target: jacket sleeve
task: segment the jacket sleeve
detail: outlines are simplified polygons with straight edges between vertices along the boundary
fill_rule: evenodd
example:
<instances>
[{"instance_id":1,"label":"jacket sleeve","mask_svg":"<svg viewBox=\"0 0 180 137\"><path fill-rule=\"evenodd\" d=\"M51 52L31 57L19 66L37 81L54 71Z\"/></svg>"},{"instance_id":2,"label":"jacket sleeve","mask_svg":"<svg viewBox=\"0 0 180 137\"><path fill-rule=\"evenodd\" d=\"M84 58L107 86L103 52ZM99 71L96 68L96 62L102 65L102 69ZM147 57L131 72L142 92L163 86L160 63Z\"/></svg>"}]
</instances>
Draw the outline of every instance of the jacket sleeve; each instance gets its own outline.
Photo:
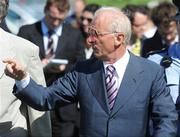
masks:
<instances>
[{"instance_id":1,"label":"jacket sleeve","mask_svg":"<svg viewBox=\"0 0 180 137\"><path fill-rule=\"evenodd\" d=\"M170 90L166 85L165 79L164 76L163 69L161 69L157 72L152 88L151 97L152 113L151 113L153 124L153 128L154 134L153 132L153 137L176 137L177 130L177 126L178 118L174 103L170 94Z\"/></svg>"}]
</instances>

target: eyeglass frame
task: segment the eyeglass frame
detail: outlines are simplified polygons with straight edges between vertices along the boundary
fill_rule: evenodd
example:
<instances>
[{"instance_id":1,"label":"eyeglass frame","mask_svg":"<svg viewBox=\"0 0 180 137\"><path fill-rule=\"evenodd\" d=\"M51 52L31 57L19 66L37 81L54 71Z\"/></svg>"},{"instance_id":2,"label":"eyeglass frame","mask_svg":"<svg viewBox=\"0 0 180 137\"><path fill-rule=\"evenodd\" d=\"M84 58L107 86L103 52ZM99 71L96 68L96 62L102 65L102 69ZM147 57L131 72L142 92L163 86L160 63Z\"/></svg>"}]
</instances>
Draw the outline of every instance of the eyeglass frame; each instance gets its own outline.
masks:
<instances>
[{"instance_id":1,"label":"eyeglass frame","mask_svg":"<svg viewBox=\"0 0 180 137\"><path fill-rule=\"evenodd\" d=\"M88 28L88 33L87 33L89 37L93 37L98 38L99 36L103 36L111 34L116 34L121 32L98 32L98 31L93 25L89 25ZM93 29L95 33L94 34L90 33L89 32L90 28L92 31Z\"/></svg>"},{"instance_id":2,"label":"eyeglass frame","mask_svg":"<svg viewBox=\"0 0 180 137\"><path fill-rule=\"evenodd\" d=\"M59 21L63 19L62 18L66 19L65 18L67 15L68 11L67 10L63 10L60 12L59 13L60 16L64 16L62 17L54 17L51 12L52 11L48 10L46 12L46 16L50 17L48 18L54 21L57 20Z\"/></svg>"}]
</instances>

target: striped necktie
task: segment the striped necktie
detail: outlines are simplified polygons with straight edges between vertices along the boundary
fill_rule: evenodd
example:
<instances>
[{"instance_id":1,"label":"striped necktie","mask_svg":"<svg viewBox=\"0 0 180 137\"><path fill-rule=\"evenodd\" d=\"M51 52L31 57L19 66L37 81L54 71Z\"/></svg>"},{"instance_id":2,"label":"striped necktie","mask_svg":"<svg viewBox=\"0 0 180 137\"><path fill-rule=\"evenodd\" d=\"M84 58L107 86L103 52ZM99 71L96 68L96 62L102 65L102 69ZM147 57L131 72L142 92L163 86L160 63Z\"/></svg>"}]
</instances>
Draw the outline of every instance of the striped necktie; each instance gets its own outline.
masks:
<instances>
[{"instance_id":1,"label":"striped necktie","mask_svg":"<svg viewBox=\"0 0 180 137\"><path fill-rule=\"evenodd\" d=\"M118 92L116 80L114 75L116 70L115 70L114 66L110 65L107 67L106 68L106 78L105 76L106 83L107 93L108 101L110 109L111 111L113 108L116 96Z\"/></svg>"},{"instance_id":2,"label":"striped necktie","mask_svg":"<svg viewBox=\"0 0 180 137\"><path fill-rule=\"evenodd\" d=\"M54 42L52 36L54 33L54 31L53 30L49 30L48 33L48 42L46 54L46 58L51 59L49 58L53 58L54 52Z\"/></svg>"}]
</instances>

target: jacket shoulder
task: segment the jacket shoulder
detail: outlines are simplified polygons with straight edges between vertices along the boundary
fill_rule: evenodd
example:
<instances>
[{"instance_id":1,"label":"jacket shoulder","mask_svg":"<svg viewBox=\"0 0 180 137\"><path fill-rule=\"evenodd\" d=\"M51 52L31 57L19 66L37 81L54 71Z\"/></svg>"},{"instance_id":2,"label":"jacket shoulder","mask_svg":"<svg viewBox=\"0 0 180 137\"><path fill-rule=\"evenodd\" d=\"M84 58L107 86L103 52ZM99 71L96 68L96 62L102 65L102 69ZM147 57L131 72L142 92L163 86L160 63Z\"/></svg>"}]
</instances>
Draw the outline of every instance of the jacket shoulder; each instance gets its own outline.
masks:
<instances>
[{"instance_id":1,"label":"jacket shoulder","mask_svg":"<svg viewBox=\"0 0 180 137\"><path fill-rule=\"evenodd\" d=\"M23 49L28 51L29 50L33 50L38 48L35 44L19 36L6 32L3 34L5 34L5 38L4 41L8 41L8 43L19 49Z\"/></svg>"},{"instance_id":2,"label":"jacket shoulder","mask_svg":"<svg viewBox=\"0 0 180 137\"><path fill-rule=\"evenodd\" d=\"M21 32L28 31L35 31L33 30L41 27L41 22L40 21L32 24L30 24L24 25L20 27L19 32L20 32L23 31Z\"/></svg>"}]
</instances>

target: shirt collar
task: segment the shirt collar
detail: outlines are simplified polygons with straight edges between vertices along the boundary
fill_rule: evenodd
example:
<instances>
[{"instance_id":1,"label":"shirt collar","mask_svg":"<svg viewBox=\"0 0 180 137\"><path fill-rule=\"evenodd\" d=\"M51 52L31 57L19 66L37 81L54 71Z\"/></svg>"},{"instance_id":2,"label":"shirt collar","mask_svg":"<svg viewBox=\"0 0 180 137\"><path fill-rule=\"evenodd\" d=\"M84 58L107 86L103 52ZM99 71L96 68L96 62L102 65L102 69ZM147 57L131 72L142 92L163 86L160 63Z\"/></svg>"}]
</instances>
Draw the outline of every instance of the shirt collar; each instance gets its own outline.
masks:
<instances>
[{"instance_id":1,"label":"shirt collar","mask_svg":"<svg viewBox=\"0 0 180 137\"><path fill-rule=\"evenodd\" d=\"M113 65L114 66L116 70L117 76L120 76L121 75L121 71L117 71L120 70L125 70L129 61L130 55L128 51L126 50L125 54L122 56L123 57L118 60L113 64L108 64L105 62L103 62L104 68L105 71L106 69L105 68L109 65Z\"/></svg>"},{"instance_id":2,"label":"shirt collar","mask_svg":"<svg viewBox=\"0 0 180 137\"><path fill-rule=\"evenodd\" d=\"M155 25L153 28L145 32L144 31L144 35L146 38L150 38L153 37L157 30L157 27Z\"/></svg>"},{"instance_id":3,"label":"shirt collar","mask_svg":"<svg viewBox=\"0 0 180 137\"><path fill-rule=\"evenodd\" d=\"M44 18L41 22L41 24L42 32L44 36L48 36L48 28L46 24L45 23ZM61 24L56 28L54 29L55 33L57 36L61 36L62 34L62 32L63 24Z\"/></svg>"}]
</instances>

